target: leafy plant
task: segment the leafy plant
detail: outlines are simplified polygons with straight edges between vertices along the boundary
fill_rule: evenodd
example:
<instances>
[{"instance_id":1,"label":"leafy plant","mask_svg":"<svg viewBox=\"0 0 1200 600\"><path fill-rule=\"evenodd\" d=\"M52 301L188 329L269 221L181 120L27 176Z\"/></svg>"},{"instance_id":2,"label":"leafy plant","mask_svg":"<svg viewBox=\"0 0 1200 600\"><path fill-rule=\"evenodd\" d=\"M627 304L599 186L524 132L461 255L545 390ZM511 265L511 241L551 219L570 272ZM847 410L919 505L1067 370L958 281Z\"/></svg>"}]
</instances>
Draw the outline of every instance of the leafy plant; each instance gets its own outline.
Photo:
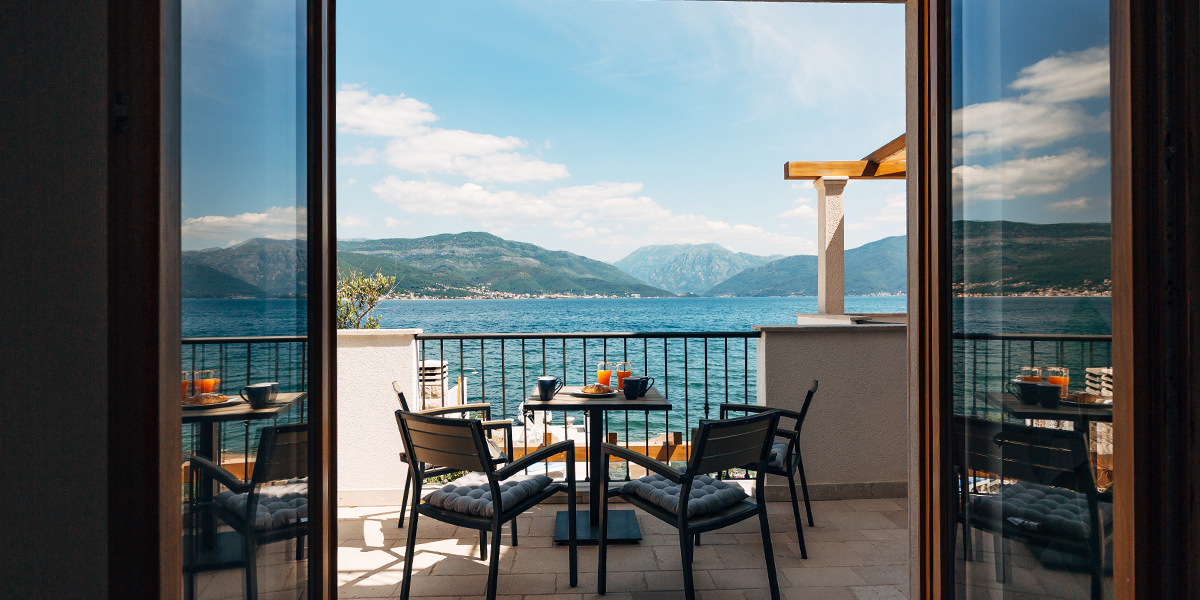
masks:
<instances>
[{"instance_id":1,"label":"leafy plant","mask_svg":"<svg viewBox=\"0 0 1200 600\"><path fill-rule=\"evenodd\" d=\"M337 328L342 329L379 329L380 316L370 316L380 301L393 291L397 282L395 277L379 273L369 276L357 271L350 271L347 276L338 280L337 285Z\"/></svg>"}]
</instances>

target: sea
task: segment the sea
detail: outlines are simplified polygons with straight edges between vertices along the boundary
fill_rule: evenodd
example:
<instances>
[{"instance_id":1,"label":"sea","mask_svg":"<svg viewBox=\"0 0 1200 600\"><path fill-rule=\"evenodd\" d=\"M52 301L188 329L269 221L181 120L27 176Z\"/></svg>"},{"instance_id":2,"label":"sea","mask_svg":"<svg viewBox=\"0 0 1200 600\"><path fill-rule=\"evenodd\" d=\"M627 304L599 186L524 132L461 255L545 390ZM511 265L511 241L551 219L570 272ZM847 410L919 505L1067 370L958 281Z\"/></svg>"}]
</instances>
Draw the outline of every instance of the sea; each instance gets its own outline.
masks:
<instances>
[{"instance_id":1,"label":"sea","mask_svg":"<svg viewBox=\"0 0 1200 600\"><path fill-rule=\"evenodd\" d=\"M562 377L570 384L584 384L600 359L631 361L635 372L656 377L656 384L678 406L666 420L656 415L629 415L612 426L632 439L650 437L668 431L688 431L701 416L715 417L716 405L727 400L753 402L756 339L610 340L596 339L547 342L544 352L541 342L467 343L429 341L422 344L422 359L446 361L450 386L462 382L465 401L488 401L501 418L519 418L521 401L536 376L546 373ZM769 297L765 298L638 298L387 300L375 309L383 328L420 329L426 334L629 332L750 332L754 325L795 324L797 313L816 313L815 297ZM1111 299L1106 297L957 297L952 308L954 331L961 333L991 333L1111 335ZM956 403L961 408L980 391L1002 386L1015 364L1067 365L1081 377L1083 367L1111 364L1111 344L1058 344L1040 341L1032 351L1018 343L957 341L954 345ZM305 299L184 299L182 321L184 338L305 335ZM221 349L184 350L184 369L235 364L226 377L227 394L247 380L277 380L294 389L303 384L303 356L298 344L277 344L246 359L242 344ZM846 297L847 313L905 313L908 298L901 296ZM233 450L253 444L251 427L234 424L227 444ZM243 373L247 363L253 366L249 379Z\"/></svg>"}]
</instances>

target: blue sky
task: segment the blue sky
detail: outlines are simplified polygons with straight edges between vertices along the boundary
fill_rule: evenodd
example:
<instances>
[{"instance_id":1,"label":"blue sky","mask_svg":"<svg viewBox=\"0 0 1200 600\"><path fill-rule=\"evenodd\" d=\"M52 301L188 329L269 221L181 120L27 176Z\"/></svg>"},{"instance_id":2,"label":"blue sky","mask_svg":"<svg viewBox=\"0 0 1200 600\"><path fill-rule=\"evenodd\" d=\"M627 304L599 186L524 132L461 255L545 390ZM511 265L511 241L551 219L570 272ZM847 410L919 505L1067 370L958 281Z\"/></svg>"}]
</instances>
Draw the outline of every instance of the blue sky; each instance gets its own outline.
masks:
<instances>
[{"instance_id":1,"label":"blue sky","mask_svg":"<svg viewBox=\"0 0 1200 600\"><path fill-rule=\"evenodd\" d=\"M781 175L785 160L857 160L904 130L903 6L860 4L526 0L344 0L337 15L338 235L342 238L410 237L477 230L612 261L645 244L714 242L755 254L814 253L816 192L810 182L786 182ZM957 5L970 29L964 33L956 97L958 216L1042 222L1108 220L1107 84L1094 76L1107 66L1107 13L1090 0L1063 0L1050 7L1028 0L1000 3L980 0ZM297 34L294 8L285 3L187 0L183 6L183 221L185 249L223 246L253 237L295 238L305 210L297 201ZM852 181L846 189L846 247L905 233L903 181Z\"/></svg>"}]
</instances>

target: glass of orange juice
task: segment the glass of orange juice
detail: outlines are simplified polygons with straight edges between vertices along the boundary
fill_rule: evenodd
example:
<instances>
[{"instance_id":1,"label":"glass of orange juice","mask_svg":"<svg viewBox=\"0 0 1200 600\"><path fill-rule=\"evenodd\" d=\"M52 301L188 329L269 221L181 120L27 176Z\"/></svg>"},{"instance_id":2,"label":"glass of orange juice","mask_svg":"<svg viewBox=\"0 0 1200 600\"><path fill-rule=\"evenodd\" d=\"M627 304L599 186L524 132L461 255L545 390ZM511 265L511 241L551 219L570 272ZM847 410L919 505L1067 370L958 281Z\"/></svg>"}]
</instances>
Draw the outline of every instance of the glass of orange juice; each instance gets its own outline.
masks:
<instances>
[{"instance_id":1,"label":"glass of orange juice","mask_svg":"<svg viewBox=\"0 0 1200 600\"><path fill-rule=\"evenodd\" d=\"M1020 380L1023 382L1031 382L1040 383L1042 380L1042 370L1038 367L1022 367L1020 371Z\"/></svg>"},{"instance_id":2,"label":"glass of orange juice","mask_svg":"<svg viewBox=\"0 0 1200 600\"><path fill-rule=\"evenodd\" d=\"M631 363L627 362L618 362L615 367L617 382L617 386L619 390L623 389L624 379L630 376L632 367Z\"/></svg>"},{"instance_id":3,"label":"glass of orange juice","mask_svg":"<svg viewBox=\"0 0 1200 600\"><path fill-rule=\"evenodd\" d=\"M182 401L186 401L190 394L189 393L191 387L192 371L183 370L181 377Z\"/></svg>"},{"instance_id":4,"label":"glass of orange juice","mask_svg":"<svg viewBox=\"0 0 1200 600\"><path fill-rule=\"evenodd\" d=\"M1046 382L1052 384L1059 385L1061 388L1060 397L1066 397L1069 383L1069 369L1062 367L1048 367L1046 370Z\"/></svg>"},{"instance_id":5,"label":"glass of orange juice","mask_svg":"<svg viewBox=\"0 0 1200 600\"><path fill-rule=\"evenodd\" d=\"M597 382L604 385L609 385L611 379L612 369L612 363L608 362L599 362L597 368Z\"/></svg>"},{"instance_id":6,"label":"glass of orange juice","mask_svg":"<svg viewBox=\"0 0 1200 600\"><path fill-rule=\"evenodd\" d=\"M215 369L196 371L195 378L196 394L219 393L220 375L219 370Z\"/></svg>"}]
</instances>

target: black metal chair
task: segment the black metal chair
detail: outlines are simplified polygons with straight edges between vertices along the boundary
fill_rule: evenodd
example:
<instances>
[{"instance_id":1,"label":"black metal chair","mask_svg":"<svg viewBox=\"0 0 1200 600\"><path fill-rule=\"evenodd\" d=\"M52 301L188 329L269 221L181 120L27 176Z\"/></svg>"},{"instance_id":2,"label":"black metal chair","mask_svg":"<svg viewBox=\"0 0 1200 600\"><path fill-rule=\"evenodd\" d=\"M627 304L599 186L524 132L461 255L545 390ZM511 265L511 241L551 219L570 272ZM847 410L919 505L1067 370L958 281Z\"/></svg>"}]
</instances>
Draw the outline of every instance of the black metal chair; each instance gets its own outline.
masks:
<instances>
[{"instance_id":1,"label":"black metal chair","mask_svg":"<svg viewBox=\"0 0 1200 600\"><path fill-rule=\"evenodd\" d=\"M229 489L210 501L197 505L197 510L209 510L241 535L244 545L246 599L257 599L257 575L256 552L258 545L297 538L297 561L303 558L304 538L308 530L307 493L308 461L308 424L301 423L268 427L262 430L252 474L249 481L244 481L210 460L195 455L190 460L193 490L196 475L203 473ZM193 546L193 557L197 549Z\"/></svg>"},{"instance_id":2,"label":"black metal chair","mask_svg":"<svg viewBox=\"0 0 1200 600\"><path fill-rule=\"evenodd\" d=\"M431 493L423 501L419 492L414 494L406 547L404 576L401 591L401 600L409 599L417 527L420 516L427 516L446 523L481 531L481 546L485 545L487 532L492 533L486 598L494 600L496 596L501 526L559 491L567 494L570 522L576 522L576 487L574 475L574 442L569 440L544 447L498 469L491 453L482 422L476 419L456 419L398 410L395 414L409 465L416 474L416 481L424 481L426 464L433 464L468 474ZM555 483L543 475L520 475L530 466L559 454L565 454L566 483ZM572 527L569 540L570 585L574 588L578 583L576 534Z\"/></svg>"},{"instance_id":3,"label":"black metal chair","mask_svg":"<svg viewBox=\"0 0 1200 600\"><path fill-rule=\"evenodd\" d=\"M1085 558L1091 575L1091 598L1101 599L1105 569L1105 548L1112 535L1112 491L1101 492L1097 489L1084 435L1080 432L988 422L972 418L956 418L953 423L954 449L957 456L953 477L958 478L965 548L970 546L968 527L993 533L997 581L1008 581L1007 546L1010 540ZM990 473L999 483L999 490L992 493L977 493L967 488L971 474Z\"/></svg>"},{"instance_id":4,"label":"black metal chair","mask_svg":"<svg viewBox=\"0 0 1200 600\"><path fill-rule=\"evenodd\" d=\"M678 528L686 600L694 600L695 596L692 574L693 540L700 533L722 528L758 515L772 600L779 600L779 590L764 498L766 464L770 457L771 445L778 424L779 412L770 412L727 420L701 420L692 448L690 461L682 472L670 466L623 447L605 443L601 445L602 464L608 464L610 458L622 459L646 468L651 475L625 483L622 487L608 490L608 469L602 469L600 490L604 490L599 528L598 594L606 594L607 524L608 497L617 496L651 515ZM750 502L740 487L707 476L731 468L739 468L749 463L756 466L755 502Z\"/></svg>"},{"instance_id":5,"label":"black metal chair","mask_svg":"<svg viewBox=\"0 0 1200 600\"><path fill-rule=\"evenodd\" d=\"M724 403L720 405L720 415L723 420L729 418L731 413L759 413L776 410L780 415L780 420L791 419L795 422L792 429L777 428L775 435L779 438L772 442L772 455L766 466L767 474L787 477L793 510L801 557L807 560L807 554L795 484L795 474L799 474L807 520L810 527L814 526L814 522L799 441L801 432L808 409L818 387L818 381L814 379L799 411L787 410L755 405ZM744 465L745 469L754 469L757 465Z\"/></svg>"},{"instance_id":6,"label":"black metal chair","mask_svg":"<svg viewBox=\"0 0 1200 600\"><path fill-rule=\"evenodd\" d=\"M464 419L473 413L482 415L484 429L488 431L501 430L505 431L505 450L501 451L489 438L489 447L493 458L499 464L507 463L513 454L512 437L512 422L505 420L490 420L491 406L485 403L471 403L461 405L433 408L415 412L431 416L456 416ZM407 506L410 490L414 483L414 471L408 469L406 476L401 506ZM402 409L407 412L412 412L398 381L393 381L392 385ZM437 477L455 473L454 469L434 466L425 470L427 478ZM398 521L398 528L404 528L405 513L402 508ZM512 532L512 545L517 545L517 533L515 523ZM399 455L401 462L407 464L407 457L403 451ZM485 551L485 544L481 544L481 553Z\"/></svg>"}]
</instances>

